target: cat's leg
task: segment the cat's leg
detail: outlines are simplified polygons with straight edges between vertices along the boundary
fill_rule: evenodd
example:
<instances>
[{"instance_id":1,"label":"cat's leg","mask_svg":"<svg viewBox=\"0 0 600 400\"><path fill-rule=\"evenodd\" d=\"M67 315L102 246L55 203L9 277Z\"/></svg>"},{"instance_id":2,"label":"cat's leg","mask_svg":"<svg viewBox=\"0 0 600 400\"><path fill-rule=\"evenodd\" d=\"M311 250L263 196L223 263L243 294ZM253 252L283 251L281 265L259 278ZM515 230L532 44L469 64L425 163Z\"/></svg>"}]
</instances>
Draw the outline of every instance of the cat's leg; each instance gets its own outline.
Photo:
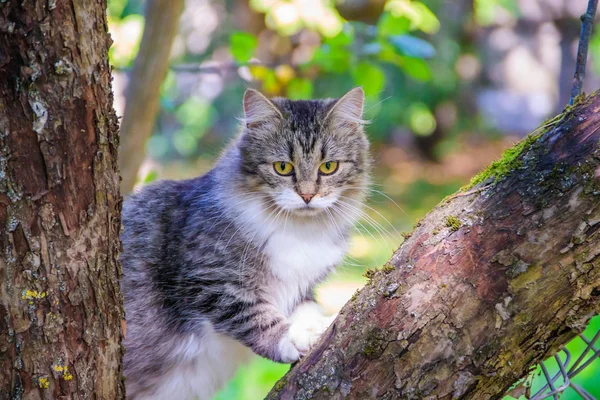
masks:
<instances>
[{"instance_id":1,"label":"cat's leg","mask_svg":"<svg viewBox=\"0 0 600 400\"><path fill-rule=\"evenodd\" d=\"M222 295L220 306L212 312L210 318L212 324L217 331L233 337L252 349L257 354L277 362L290 363L296 361L314 345L336 316L325 316L317 303L308 299L297 306L290 317L286 318L277 307L266 301L260 300L252 302L244 301L239 298Z\"/></svg>"},{"instance_id":2,"label":"cat's leg","mask_svg":"<svg viewBox=\"0 0 600 400\"><path fill-rule=\"evenodd\" d=\"M337 315L329 316L325 316L321 307L315 301L305 301L297 307L289 318L290 326L288 333L290 340L302 355L306 354L315 344L333 321Z\"/></svg>"},{"instance_id":3,"label":"cat's leg","mask_svg":"<svg viewBox=\"0 0 600 400\"><path fill-rule=\"evenodd\" d=\"M288 319L283 315L279 309L267 301L257 300L250 302L231 296L222 295L220 306L210 314L210 320L217 332L226 334L236 339L252 349L257 354L277 362L289 363L297 361L301 354L295 343L291 339L289 332L290 324Z\"/></svg>"}]
</instances>

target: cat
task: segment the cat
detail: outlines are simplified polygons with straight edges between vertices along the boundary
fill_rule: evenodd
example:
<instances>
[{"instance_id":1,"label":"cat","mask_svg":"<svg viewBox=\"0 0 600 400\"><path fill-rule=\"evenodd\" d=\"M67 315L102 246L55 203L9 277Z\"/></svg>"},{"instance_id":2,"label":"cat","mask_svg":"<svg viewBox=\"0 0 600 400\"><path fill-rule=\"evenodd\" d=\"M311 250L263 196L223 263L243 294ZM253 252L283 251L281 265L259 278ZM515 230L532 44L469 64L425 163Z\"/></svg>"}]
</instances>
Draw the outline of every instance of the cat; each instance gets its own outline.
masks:
<instances>
[{"instance_id":1,"label":"cat","mask_svg":"<svg viewBox=\"0 0 600 400\"><path fill-rule=\"evenodd\" d=\"M124 294L127 328L125 337L124 373L128 399L210 399L253 353L281 363L294 363L312 347L331 322L314 301L312 289L326 277L345 256L349 232L359 217L369 181L370 164L369 143L363 128L364 91L355 87L340 99L293 101L282 98L268 99L257 91L248 88L243 98L244 118L240 135L223 153L212 170L200 177L179 181L161 181L147 186L125 200L123 208L122 259L123 268L122 289Z\"/></svg>"}]
</instances>

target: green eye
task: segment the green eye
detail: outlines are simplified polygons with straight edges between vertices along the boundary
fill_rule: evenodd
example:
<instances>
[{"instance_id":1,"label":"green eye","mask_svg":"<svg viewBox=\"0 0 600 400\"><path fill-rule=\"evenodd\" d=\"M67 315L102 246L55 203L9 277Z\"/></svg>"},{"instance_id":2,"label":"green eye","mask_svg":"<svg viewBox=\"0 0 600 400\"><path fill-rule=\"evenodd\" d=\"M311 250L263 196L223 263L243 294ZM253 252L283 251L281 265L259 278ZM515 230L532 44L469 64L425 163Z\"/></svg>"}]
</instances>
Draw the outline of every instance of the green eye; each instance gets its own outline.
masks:
<instances>
[{"instance_id":1,"label":"green eye","mask_svg":"<svg viewBox=\"0 0 600 400\"><path fill-rule=\"evenodd\" d=\"M273 163L274 169L277 174L284 176L288 176L292 174L294 170L294 168L292 164L288 162L280 161Z\"/></svg>"},{"instance_id":2,"label":"green eye","mask_svg":"<svg viewBox=\"0 0 600 400\"><path fill-rule=\"evenodd\" d=\"M334 161L329 161L322 163L319 168L319 172L323 175L330 175L336 172L338 168L338 162Z\"/></svg>"}]
</instances>

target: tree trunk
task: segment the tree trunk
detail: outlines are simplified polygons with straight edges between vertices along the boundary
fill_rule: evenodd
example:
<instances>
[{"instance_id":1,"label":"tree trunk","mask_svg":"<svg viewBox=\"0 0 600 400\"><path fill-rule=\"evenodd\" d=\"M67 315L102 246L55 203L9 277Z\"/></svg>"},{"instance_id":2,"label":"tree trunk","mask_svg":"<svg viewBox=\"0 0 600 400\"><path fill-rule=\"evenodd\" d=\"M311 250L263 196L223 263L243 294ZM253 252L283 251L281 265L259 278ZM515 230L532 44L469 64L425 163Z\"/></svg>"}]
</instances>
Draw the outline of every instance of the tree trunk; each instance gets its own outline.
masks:
<instances>
[{"instance_id":1,"label":"tree trunk","mask_svg":"<svg viewBox=\"0 0 600 400\"><path fill-rule=\"evenodd\" d=\"M0 399L116 399L125 397L121 375L122 299L119 289L120 265L118 260L121 201L117 165L117 122L112 106L111 75L108 60L109 38L105 13L106 1L81 0L61 1L9 1L0 3L0 363Z\"/></svg>"},{"instance_id":2,"label":"tree trunk","mask_svg":"<svg viewBox=\"0 0 600 400\"><path fill-rule=\"evenodd\" d=\"M132 191L136 182L138 171L145 157L145 145L152 133L159 110L160 88L167 72L172 44L176 35L183 6L184 0L150 0L146 5L145 26L139 52L136 58L127 90L126 103L121 126L121 134L122 140L120 166L122 179L121 186L122 192L126 194Z\"/></svg>"},{"instance_id":3,"label":"tree trunk","mask_svg":"<svg viewBox=\"0 0 600 400\"><path fill-rule=\"evenodd\" d=\"M388 262L346 306L315 348L291 369L269 394L268 399L412 399L499 399L515 381L529 372L531 366L555 352L585 327L587 322L600 309L600 94L594 94L528 137L476 179L473 187L448 198L424 218Z\"/></svg>"}]
</instances>

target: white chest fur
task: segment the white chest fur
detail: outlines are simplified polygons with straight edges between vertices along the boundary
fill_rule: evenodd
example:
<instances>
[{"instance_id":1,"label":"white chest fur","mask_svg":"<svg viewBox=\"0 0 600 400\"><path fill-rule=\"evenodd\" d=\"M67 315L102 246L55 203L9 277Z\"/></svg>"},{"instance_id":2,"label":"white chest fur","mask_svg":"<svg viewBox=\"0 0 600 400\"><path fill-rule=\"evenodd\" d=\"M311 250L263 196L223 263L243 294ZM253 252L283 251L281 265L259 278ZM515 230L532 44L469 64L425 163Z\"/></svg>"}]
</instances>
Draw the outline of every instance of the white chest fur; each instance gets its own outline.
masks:
<instances>
[{"instance_id":1,"label":"white chest fur","mask_svg":"<svg viewBox=\"0 0 600 400\"><path fill-rule=\"evenodd\" d=\"M232 204L232 209L237 215L236 221L244 230L248 240L255 243L266 242L264 250L269 261L269 266L273 274L279 282L270 286L269 294L273 303L277 305L284 315L289 316L298 300L307 293L309 288L330 269L341 262L347 249L347 242L340 237L339 230L349 227L349 221L333 223L323 223L322 219L302 221L294 221L286 217L280 217L281 212L269 211L262 202L251 200L243 200L243 203L237 202Z\"/></svg>"},{"instance_id":2,"label":"white chest fur","mask_svg":"<svg viewBox=\"0 0 600 400\"><path fill-rule=\"evenodd\" d=\"M248 362L253 355L250 349L231 338L215 333L210 325L206 324L202 329L203 333L201 337L192 334L182 340L173 350L172 356L179 362L166 374L161 376L156 385L156 391L150 394L141 395L135 398L142 400L210 400L217 391L222 388L227 381L232 378L240 364Z\"/></svg>"},{"instance_id":3,"label":"white chest fur","mask_svg":"<svg viewBox=\"0 0 600 400\"><path fill-rule=\"evenodd\" d=\"M270 267L273 273L279 279L279 284L272 288L273 300L287 317L291 313L294 305L300 297L307 293L308 289L331 268L340 263L344 256L346 249L346 243L332 232L326 231L319 231L313 226L300 226L291 224L282 229L273 232L268 241L265 249L270 261Z\"/></svg>"}]
</instances>

